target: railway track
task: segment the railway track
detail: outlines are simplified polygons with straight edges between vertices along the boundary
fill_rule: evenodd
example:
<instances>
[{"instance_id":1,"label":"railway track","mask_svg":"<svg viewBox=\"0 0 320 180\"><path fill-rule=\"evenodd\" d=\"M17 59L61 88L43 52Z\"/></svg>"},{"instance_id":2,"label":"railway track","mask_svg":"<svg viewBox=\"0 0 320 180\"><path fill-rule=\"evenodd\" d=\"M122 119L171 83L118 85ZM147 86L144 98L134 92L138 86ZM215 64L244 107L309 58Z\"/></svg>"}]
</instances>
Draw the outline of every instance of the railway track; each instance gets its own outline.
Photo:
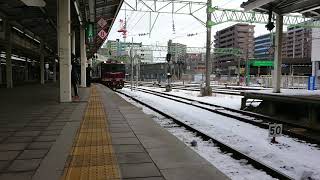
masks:
<instances>
[{"instance_id":1,"label":"railway track","mask_svg":"<svg viewBox=\"0 0 320 180\"><path fill-rule=\"evenodd\" d=\"M241 110L234 109L222 106L204 102L195 100L188 98L160 92L144 89L138 88L137 90L142 92L147 93L168 99L185 104L189 105L209 111L218 114L231 118L247 123L251 124L264 129L269 129L269 124L274 123L278 123L283 124L283 134L287 135L291 137L296 138L300 140L315 144L320 145L320 132L317 131L311 128L300 125L295 124L277 119L267 116L259 114ZM298 133L294 131L299 130Z\"/></svg>"},{"instance_id":2,"label":"railway track","mask_svg":"<svg viewBox=\"0 0 320 180\"><path fill-rule=\"evenodd\" d=\"M213 94L214 93L221 94L231 95L238 96L242 96L240 91L233 91L235 90L229 91L231 90L212 89ZM199 93L200 89L201 88L192 89L184 87L172 87L172 89L184 90L189 91L198 91Z\"/></svg>"},{"instance_id":3,"label":"railway track","mask_svg":"<svg viewBox=\"0 0 320 180\"><path fill-rule=\"evenodd\" d=\"M214 93L221 94L231 95L238 96L242 96L240 91L236 90L226 90L217 88L213 88L212 92ZM200 88L191 86L189 87L185 87L173 86L172 89L184 90L189 91L199 92L200 90ZM161 86L161 88L166 88L163 86ZM126 87L129 87L129 85L126 85ZM150 87L152 86L148 86L146 87Z\"/></svg>"},{"instance_id":4,"label":"railway track","mask_svg":"<svg viewBox=\"0 0 320 180\"><path fill-rule=\"evenodd\" d=\"M267 165L262 162L258 161L258 160L247 155L218 140L213 137L210 136L204 132L193 127L171 116L166 113L159 110L146 103L141 101L138 99L120 91L115 91L127 97L152 110L169 119L170 119L178 125L185 128L190 131L194 132L198 136L202 137L205 140L211 140L214 144L220 148L222 152L226 153L230 153L231 157L238 160L243 159L247 161L247 163L258 169L263 171L274 178L281 179L281 180L294 179L277 170L272 167Z\"/></svg>"}]
</instances>

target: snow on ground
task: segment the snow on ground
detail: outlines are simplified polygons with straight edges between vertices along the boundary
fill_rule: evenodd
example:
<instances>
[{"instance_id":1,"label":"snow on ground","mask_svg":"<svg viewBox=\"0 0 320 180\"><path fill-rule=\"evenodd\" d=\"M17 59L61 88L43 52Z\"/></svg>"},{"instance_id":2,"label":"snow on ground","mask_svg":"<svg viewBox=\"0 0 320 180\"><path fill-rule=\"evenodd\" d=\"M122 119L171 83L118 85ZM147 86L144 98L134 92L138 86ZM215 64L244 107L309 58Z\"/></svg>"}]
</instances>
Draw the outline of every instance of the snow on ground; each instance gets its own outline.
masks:
<instances>
[{"instance_id":1,"label":"snow on ground","mask_svg":"<svg viewBox=\"0 0 320 180\"><path fill-rule=\"evenodd\" d=\"M279 144L271 144L268 135L268 130L257 127L250 124L244 123L234 119L226 117L204 110L149 94L137 91L131 91L128 89L123 89L122 92L132 95L140 100L153 106L160 110L165 112L178 119L229 145L252 157L253 157L279 170L296 179L300 179L305 172L312 172L312 177L315 179L320 179L320 149L314 145L305 143L286 136L278 137ZM222 97L220 101L224 101Z\"/></svg>"},{"instance_id":2,"label":"snow on ground","mask_svg":"<svg viewBox=\"0 0 320 180\"><path fill-rule=\"evenodd\" d=\"M213 96L209 97L200 97L200 92L195 91L191 91L174 89L170 92L166 92L164 93L172 94L178 96L184 97L195 100L209 103L218 105L235 109L240 109L241 107L241 100L242 96L238 96L221 94L213 94ZM164 90L163 88L151 87L139 87L142 88L160 92L164 92Z\"/></svg>"},{"instance_id":3,"label":"snow on ground","mask_svg":"<svg viewBox=\"0 0 320 180\"><path fill-rule=\"evenodd\" d=\"M275 179L268 175L264 172L256 169L250 165L246 164L244 161L238 160L233 159L230 155L224 153L210 141L205 141L200 138L196 136L196 134L189 131L182 127L177 127L175 123L171 120L167 119L159 114L155 112L144 106L142 106L122 95L121 96L129 102L135 105L135 106L142 107L144 113L152 115L153 120L154 120L169 131L172 134L182 141L221 171L229 177L233 179L240 180L246 180L253 179L266 180ZM194 139L197 143L197 147L192 147L190 144Z\"/></svg>"},{"instance_id":4,"label":"snow on ground","mask_svg":"<svg viewBox=\"0 0 320 180\"><path fill-rule=\"evenodd\" d=\"M230 88L245 89L249 89L247 88L252 89L259 90L266 89L270 89L272 88L267 88L259 86L252 86L254 85L249 86L241 85L242 86L232 85L228 85L226 86ZM181 82L177 81L179 82L175 82L171 83L174 85L178 85L191 86L200 87L200 82L195 82L185 83ZM221 88L225 88L225 85L223 84L219 84L213 81L211 81L210 86L213 87Z\"/></svg>"}]
</instances>

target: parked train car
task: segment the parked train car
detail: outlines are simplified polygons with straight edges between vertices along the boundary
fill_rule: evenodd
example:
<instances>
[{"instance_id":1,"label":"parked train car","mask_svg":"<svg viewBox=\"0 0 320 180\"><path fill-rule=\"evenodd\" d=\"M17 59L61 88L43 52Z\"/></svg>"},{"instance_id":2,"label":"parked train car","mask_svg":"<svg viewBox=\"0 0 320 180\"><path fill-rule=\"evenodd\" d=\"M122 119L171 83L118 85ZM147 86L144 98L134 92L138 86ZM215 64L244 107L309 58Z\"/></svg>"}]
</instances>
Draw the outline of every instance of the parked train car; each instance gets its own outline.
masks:
<instances>
[{"instance_id":1,"label":"parked train car","mask_svg":"<svg viewBox=\"0 0 320 180\"><path fill-rule=\"evenodd\" d=\"M123 88L124 84L125 74L125 65L126 64L111 60L109 60L105 62L100 62L100 63L93 67L93 70L92 75L93 81L101 83L105 85L110 88L115 89L119 89Z\"/></svg>"}]
</instances>

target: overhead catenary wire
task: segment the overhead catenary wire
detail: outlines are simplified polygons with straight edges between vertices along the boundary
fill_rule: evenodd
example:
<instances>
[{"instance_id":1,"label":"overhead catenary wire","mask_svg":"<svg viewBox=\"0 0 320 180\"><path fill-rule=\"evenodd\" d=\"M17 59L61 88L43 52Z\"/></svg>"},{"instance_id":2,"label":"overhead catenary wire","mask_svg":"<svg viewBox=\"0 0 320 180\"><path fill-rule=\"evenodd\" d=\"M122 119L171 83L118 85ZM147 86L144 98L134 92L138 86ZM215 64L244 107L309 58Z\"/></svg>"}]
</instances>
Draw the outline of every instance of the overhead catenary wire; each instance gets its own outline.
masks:
<instances>
[{"instance_id":1,"label":"overhead catenary wire","mask_svg":"<svg viewBox=\"0 0 320 180\"><path fill-rule=\"evenodd\" d=\"M141 20L146 14L148 12L144 12L144 13L138 20L131 28L130 30L131 32L134 28ZM152 6L155 4L153 3L151 6ZM140 11L142 9L141 7Z\"/></svg>"}]
</instances>

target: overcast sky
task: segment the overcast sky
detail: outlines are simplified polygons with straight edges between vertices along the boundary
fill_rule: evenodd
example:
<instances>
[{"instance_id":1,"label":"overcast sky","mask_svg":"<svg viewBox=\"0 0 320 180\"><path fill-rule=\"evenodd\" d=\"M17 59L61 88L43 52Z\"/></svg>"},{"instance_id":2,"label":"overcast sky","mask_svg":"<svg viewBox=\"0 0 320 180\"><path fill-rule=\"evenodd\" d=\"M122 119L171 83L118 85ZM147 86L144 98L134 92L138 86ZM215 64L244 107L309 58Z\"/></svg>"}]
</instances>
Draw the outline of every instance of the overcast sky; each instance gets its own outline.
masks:
<instances>
[{"instance_id":1,"label":"overcast sky","mask_svg":"<svg viewBox=\"0 0 320 180\"><path fill-rule=\"evenodd\" d=\"M127 24L128 36L127 41L131 42L132 36L135 43L136 42L141 42L144 44L153 44L166 45L169 39L173 39L173 42L183 43L190 47L204 47L206 40L206 28L198 21L190 15L164 14L160 14L155 24L150 37L148 36L139 36L136 34L143 33L148 33L149 29L149 13L139 12L126 11L127 19L128 20ZM119 39L123 41L122 34L116 31L120 28L120 19L125 19L125 11L121 10L118 15L116 20L108 37L108 40L112 40ZM217 6L221 8L236 9L241 9L240 5L244 0L212 0L213 6ZM217 31L237 23L232 22L221 24L212 27L212 41L214 40L214 36ZM256 36L268 33L266 29L263 24L255 24L255 36ZM205 7L194 14L205 23L206 19ZM139 9L145 10L146 8L140 3ZM124 2L121 9L129 8ZM196 36L188 37L187 34L192 34L199 33ZM130 4L134 5L134 1L130 0L125 0ZM152 13L151 18L155 19L157 13ZM191 0L194 1L200 2L204 2L207 0ZM153 2L150 0L148 5L152 6ZM174 34L173 30L173 22L174 20L175 32ZM163 9L170 11L171 5L168 9ZM187 11L188 9L182 10ZM196 7L193 9L197 9Z\"/></svg>"}]
</instances>

